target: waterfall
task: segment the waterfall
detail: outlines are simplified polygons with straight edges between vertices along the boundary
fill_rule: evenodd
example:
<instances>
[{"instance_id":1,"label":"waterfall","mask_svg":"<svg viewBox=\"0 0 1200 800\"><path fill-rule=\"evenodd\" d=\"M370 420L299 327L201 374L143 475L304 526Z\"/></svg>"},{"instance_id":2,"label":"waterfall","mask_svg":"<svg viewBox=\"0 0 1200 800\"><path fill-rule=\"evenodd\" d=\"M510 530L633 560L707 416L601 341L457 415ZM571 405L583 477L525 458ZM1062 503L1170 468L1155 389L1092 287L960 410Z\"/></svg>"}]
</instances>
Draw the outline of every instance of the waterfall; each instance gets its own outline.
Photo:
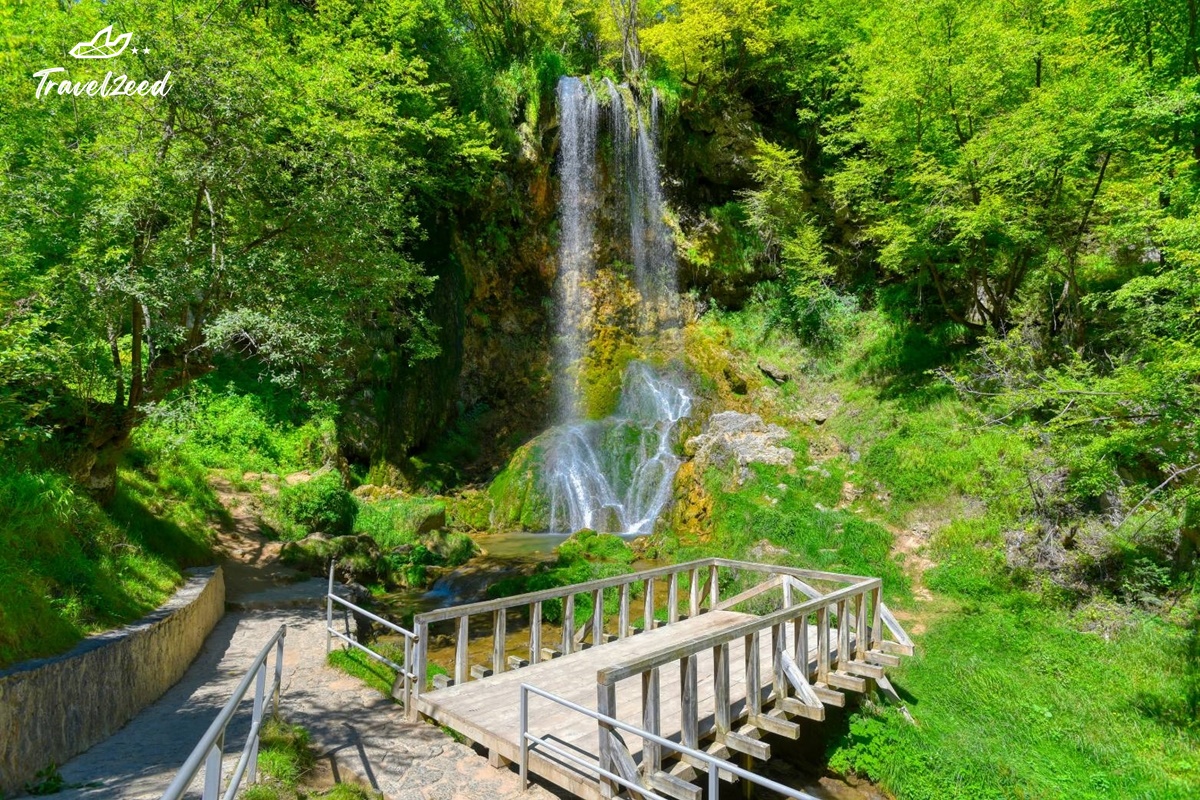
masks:
<instances>
[{"instance_id":1,"label":"waterfall","mask_svg":"<svg viewBox=\"0 0 1200 800\"><path fill-rule=\"evenodd\" d=\"M676 424L690 414L692 398L683 383L661 375L645 362L632 362L626 370L618 410L614 415L598 421L581 421L562 426L557 432L547 461L552 531L573 531L585 528L631 535L648 534L671 497L672 483L680 462L672 448Z\"/></svg>"},{"instance_id":2,"label":"waterfall","mask_svg":"<svg viewBox=\"0 0 1200 800\"><path fill-rule=\"evenodd\" d=\"M561 419L574 419L580 415L580 401L577 389L578 369L586 354L588 321L592 304L588 283L594 274L594 217L598 195L597 190L596 159L599 104L596 97L578 78L561 79L556 90L560 119L560 178L561 188L559 204L560 234L556 296L556 324L557 400Z\"/></svg>"},{"instance_id":3,"label":"waterfall","mask_svg":"<svg viewBox=\"0 0 1200 800\"><path fill-rule=\"evenodd\" d=\"M640 299L638 334L653 339L664 325L678 320L677 273L671 235L666 221L657 156L658 95L652 95L648 110L635 101L627 88L604 80L612 154L608 172L616 197L606 197L600 185L598 163L601 102L590 85L570 77L561 79L557 92L560 125L560 236L556 290L555 376L561 424L551 432L543 476L550 500L552 532L571 532L585 528L628 535L648 534L671 497L673 479L680 463L672 448L678 423L691 412L691 396L683 381L639 360L625 367L616 413L602 420L585 420L579 392L579 372L587 356L596 304L589 285L596 272L596 223L602 202L624 210L628 219L628 245L633 284Z\"/></svg>"}]
</instances>

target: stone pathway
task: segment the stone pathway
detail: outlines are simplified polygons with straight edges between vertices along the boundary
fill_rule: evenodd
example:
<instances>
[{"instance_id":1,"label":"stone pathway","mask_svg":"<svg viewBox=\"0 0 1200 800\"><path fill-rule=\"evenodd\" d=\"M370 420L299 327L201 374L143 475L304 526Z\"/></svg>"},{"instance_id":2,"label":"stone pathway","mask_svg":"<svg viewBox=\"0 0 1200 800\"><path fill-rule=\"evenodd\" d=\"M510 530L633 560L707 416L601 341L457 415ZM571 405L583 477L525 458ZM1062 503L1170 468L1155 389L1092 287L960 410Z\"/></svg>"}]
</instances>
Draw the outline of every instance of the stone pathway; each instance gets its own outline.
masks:
<instances>
[{"instance_id":1,"label":"stone pathway","mask_svg":"<svg viewBox=\"0 0 1200 800\"><path fill-rule=\"evenodd\" d=\"M64 791L59 798L119 798L123 800L153 800L159 797L227 699L264 642L282 624L287 624L281 714L287 721L303 725L310 733L320 763L336 781L351 781L367 785L396 800L440 800L444 798L548 798L554 795L536 785L523 796L515 771L492 769L484 757L428 724L407 722L400 707L360 681L324 665L325 640L323 611L314 605L310 608L230 613L218 624L183 680L116 734L60 768L67 783L88 786ZM231 771L249 728L250 700L248 696L229 730L225 770ZM198 796L200 781L195 781L194 794Z\"/></svg>"},{"instance_id":2,"label":"stone pathway","mask_svg":"<svg viewBox=\"0 0 1200 800\"><path fill-rule=\"evenodd\" d=\"M308 729L322 776L335 782L352 782L371 787L391 800L441 800L448 798L491 800L520 797L542 800L556 796L536 785L523 795L514 769L491 769L486 758L426 723L408 723L401 707L360 681L325 665L324 579L306 579L278 561L279 544L261 536L257 504L252 494L236 490L228 481L213 477L213 486L230 517L216 534L226 581L227 614L216 626L182 680L113 736L60 767L65 783L74 787L56 795L64 800L111 798L115 800L158 800L226 702L264 644L283 623L287 625L280 711L282 719ZM252 689L227 728L224 767L226 778L231 774L250 728ZM188 797L199 797L201 779L196 780Z\"/></svg>"}]
</instances>

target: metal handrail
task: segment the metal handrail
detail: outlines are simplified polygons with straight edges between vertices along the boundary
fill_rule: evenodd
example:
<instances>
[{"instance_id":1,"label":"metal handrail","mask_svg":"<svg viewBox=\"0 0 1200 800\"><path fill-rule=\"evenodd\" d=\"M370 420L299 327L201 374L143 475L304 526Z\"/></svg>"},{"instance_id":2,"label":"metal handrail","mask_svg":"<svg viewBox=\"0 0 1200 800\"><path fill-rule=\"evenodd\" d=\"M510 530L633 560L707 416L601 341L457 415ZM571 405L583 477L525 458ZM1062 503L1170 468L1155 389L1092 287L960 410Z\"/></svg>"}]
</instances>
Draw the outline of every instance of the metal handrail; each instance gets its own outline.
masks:
<instances>
[{"instance_id":1,"label":"metal handrail","mask_svg":"<svg viewBox=\"0 0 1200 800\"><path fill-rule=\"evenodd\" d=\"M179 800L204 766L203 800L216 800L220 795L222 762L226 728L247 692L253 679L256 683L251 728L223 800L234 800L244 776L252 784L256 779L259 736L263 720L263 708L266 697L266 663L272 649L276 651L273 685L269 694L272 698L273 714L277 715L282 678L283 652L287 626L282 624L265 644L226 703L193 750L172 782L162 796L161 800Z\"/></svg>"},{"instance_id":2,"label":"metal handrail","mask_svg":"<svg viewBox=\"0 0 1200 800\"><path fill-rule=\"evenodd\" d=\"M796 800L817 800L814 796L770 780L703 751L691 748L583 706L527 683L520 685L519 705L520 725L520 742L519 773L523 792L528 788L528 760L531 743L584 769L595 772L598 777L614 782L643 796L660 800L667 800L646 787L617 774L602 764L590 764L545 738L530 733L528 722L528 697L531 693L558 704L568 709L597 720L600 727L600 738L609 734L606 728L624 731L693 759L701 761L708 765L708 797L715 798L719 795L719 772L723 770L737 777Z\"/></svg>"},{"instance_id":3,"label":"metal handrail","mask_svg":"<svg viewBox=\"0 0 1200 800\"><path fill-rule=\"evenodd\" d=\"M398 678L402 683L402 697L406 711L411 714L413 710L412 699L417 676L415 671L411 668L417 640L416 634L353 603L334 594L334 565L331 561L328 577L326 627L327 636L326 656L332 651L332 638L336 637L344 642L386 665L398 673ZM351 611L374 621L404 637L404 664L400 665L367 647L350 636L337 631L333 626L333 606L335 602Z\"/></svg>"}]
</instances>

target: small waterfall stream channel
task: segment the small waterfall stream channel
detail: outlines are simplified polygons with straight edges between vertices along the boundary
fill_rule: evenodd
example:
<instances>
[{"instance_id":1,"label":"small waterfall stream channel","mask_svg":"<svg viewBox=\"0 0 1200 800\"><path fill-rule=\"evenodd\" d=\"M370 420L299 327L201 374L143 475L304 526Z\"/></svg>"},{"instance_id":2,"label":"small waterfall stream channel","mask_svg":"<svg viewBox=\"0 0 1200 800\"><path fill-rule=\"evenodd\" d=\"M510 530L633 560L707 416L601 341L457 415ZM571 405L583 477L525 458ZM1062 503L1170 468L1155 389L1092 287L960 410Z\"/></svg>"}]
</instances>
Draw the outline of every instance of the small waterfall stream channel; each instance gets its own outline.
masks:
<instances>
[{"instance_id":1,"label":"small waterfall stream channel","mask_svg":"<svg viewBox=\"0 0 1200 800\"><path fill-rule=\"evenodd\" d=\"M528 574L554 558L554 549L576 531L587 529L632 538L650 534L671 497L674 478L682 460L675 454L680 423L692 414L693 398L681 368L672 366L682 356L676 261L665 213L657 155L659 107L657 94L639 98L627 86L565 77L558 84L559 145L558 154L560 232L555 290L554 367L555 421L541 437L547 443L541 477L551 506L549 532L496 532L477 537L486 553L440 577L427 591L402 591L380 599L386 611L399 620L425 610L484 599L490 586L513 575ZM590 417L586 393L592 356L608 307L597 275L615 265L597 262L615 250L629 260L617 264L626 294L636 300L621 321L646 357L630 359L623 367L615 410ZM775 780L832 800L871 800L884 797L867 784L855 786L820 775L826 743L820 737L806 742L781 742L780 755L759 767ZM471 620L470 663L487 663L492 656L491 624L484 614ZM454 658L452 637L434 632L430 642L429 662L450 668ZM508 652L517 652L528 643L527 622L512 621L508 624ZM551 642L557 631L547 626L542 639ZM667 602L665 584L656 601L661 606ZM826 724L829 734L845 724ZM631 612L640 616L640 599Z\"/></svg>"}]
</instances>

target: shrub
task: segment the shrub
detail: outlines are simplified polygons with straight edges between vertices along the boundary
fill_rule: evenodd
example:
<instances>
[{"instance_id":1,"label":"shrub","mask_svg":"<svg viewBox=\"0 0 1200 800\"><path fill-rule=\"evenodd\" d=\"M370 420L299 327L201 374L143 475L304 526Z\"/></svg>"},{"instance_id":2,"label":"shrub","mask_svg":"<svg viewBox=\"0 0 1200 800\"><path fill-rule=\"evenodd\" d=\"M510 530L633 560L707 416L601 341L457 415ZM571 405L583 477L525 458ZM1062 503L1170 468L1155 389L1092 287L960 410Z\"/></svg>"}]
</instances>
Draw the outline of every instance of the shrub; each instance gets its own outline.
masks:
<instances>
[{"instance_id":1,"label":"shrub","mask_svg":"<svg viewBox=\"0 0 1200 800\"><path fill-rule=\"evenodd\" d=\"M320 532L338 536L350 533L353 527L357 509L354 499L343 486L340 475L332 470L318 475L306 482L284 487L280 492L278 502L279 511L284 520L308 532Z\"/></svg>"}]
</instances>

